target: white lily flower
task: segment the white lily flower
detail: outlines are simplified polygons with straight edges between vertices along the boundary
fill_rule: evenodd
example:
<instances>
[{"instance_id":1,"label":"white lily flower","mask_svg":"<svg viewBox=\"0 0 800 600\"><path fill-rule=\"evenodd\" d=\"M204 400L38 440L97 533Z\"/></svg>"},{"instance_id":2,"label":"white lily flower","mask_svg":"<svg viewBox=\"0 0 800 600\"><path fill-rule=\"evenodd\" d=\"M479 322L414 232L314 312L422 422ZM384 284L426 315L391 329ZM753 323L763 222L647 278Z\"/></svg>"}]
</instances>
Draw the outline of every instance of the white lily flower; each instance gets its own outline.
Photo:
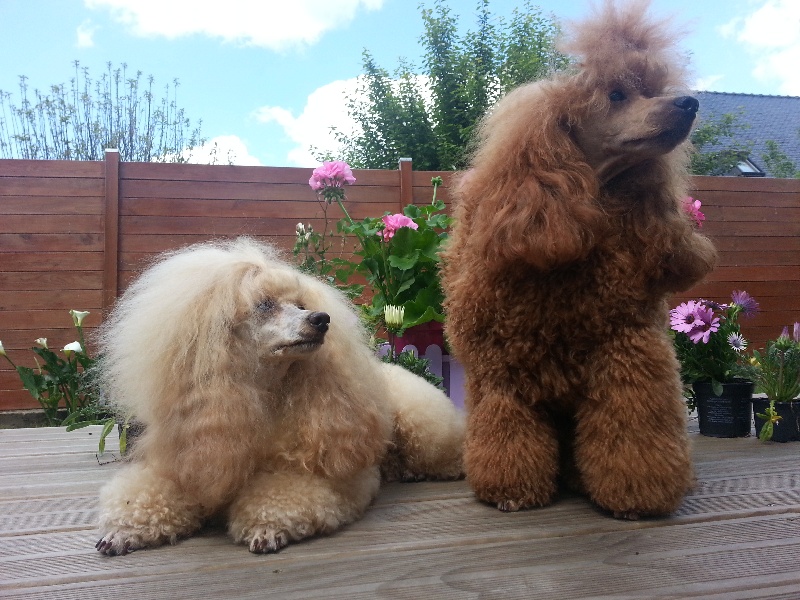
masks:
<instances>
[{"instance_id":1,"label":"white lily flower","mask_svg":"<svg viewBox=\"0 0 800 600\"><path fill-rule=\"evenodd\" d=\"M87 311L81 311L71 310L69 311L73 318L73 321L76 327L80 327L84 319L91 312Z\"/></svg>"},{"instance_id":2,"label":"white lily flower","mask_svg":"<svg viewBox=\"0 0 800 600\"><path fill-rule=\"evenodd\" d=\"M35 343L41 346L46 349L48 348L47 342L47 338L39 338L35 340Z\"/></svg>"},{"instance_id":3,"label":"white lily flower","mask_svg":"<svg viewBox=\"0 0 800 600\"><path fill-rule=\"evenodd\" d=\"M303 222L299 222L296 227L296 232L298 235L302 235L305 233L305 229L302 223Z\"/></svg>"},{"instance_id":4,"label":"white lily flower","mask_svg":"<svg viewBox=\"0 0 800 600\"><path fill-rule=\"evenodd\" d=\"M63 349L64 355L69 356L71 352L82 352L83 350L79 342L76 341L66 345Z\"/></svg>"}]
</instances>

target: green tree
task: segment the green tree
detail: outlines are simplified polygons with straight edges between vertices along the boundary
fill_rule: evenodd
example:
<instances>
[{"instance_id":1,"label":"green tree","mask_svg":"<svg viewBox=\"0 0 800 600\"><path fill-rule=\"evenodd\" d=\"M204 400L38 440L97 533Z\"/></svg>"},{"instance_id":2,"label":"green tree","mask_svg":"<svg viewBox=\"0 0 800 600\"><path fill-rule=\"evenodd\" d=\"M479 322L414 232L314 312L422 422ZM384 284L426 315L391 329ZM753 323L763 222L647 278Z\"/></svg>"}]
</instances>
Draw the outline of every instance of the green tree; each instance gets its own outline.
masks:
<instances>
[{"instance_id":1,"label":"green tree","mask_svg":"<svg viewBox=\"0 0 800 600\"><path fill-rule=\"evenodd\" d=\"M360 129L353 136L335 132L342 149L343 158L353 166L363 168L395 168L398 157L406 156L414 158L414 167L421 170L450 170L465 166L468 145L477 122L502 94L520 84L540 78L568 64L568 58L557 51L553 45L560 30L553 18L545 16L527 0L513 11L510 21L492 16L488 0L478 0L475 29L459 36L457 16L453 15L443 0L435 0L433 8L420 8L425 31L419 40L423 48L422 67L418 73L412 64L402 58L393 74L378 66L369 51L364 52L361 82L356 94L347 100L348 111Z\"/></svg>"},{"instance_id":2,"label":"green tree","mask_svg":"<svg viewBox=\"0 0 800 600\"><path fill-rule=\"evenodd\" d=\"M691 158L691 172L695 175L712 175L717 176L727 174L751 154L752 148L752 142L739 142L735 137L750 126L740 121L741 115L726 113L719 117L712 117L698 126L691 135L691 142L694 148Z\"/></svg>"},{"instance_id":3,"label":"green tree","mask_svg":"<svg viewBox=\"0 0 800 600\"><path fill-rule=\"evenodd\" d=\"M800 171L792 160L782 151L777 143L773 140L768 140L765 142L766 152L761 155L767 168L772 175L777 178L800 178Z\"/></svg>"},{"instance_id":4,"label":"green tree","mask_svg":"<svg viewBox=\"0 0 800 600\"><path fill-rule=\"evenodd\" d=\"M68 84L51 85L49 93L29 89L28 77L20 76L19 98L15 104L11 93L0 90L0 158L87 160L101 160L107 147L119 149L121 161L186 162L192 150L206 142L200 135L201 121L194 126L177 103L178 80L166 85L163 98L157 99L154 93L154 79L151 75L144 80L141 71L130 77L125 63L116 69L108 62L107 69L97 80L93 80L87 68L74 61L75 75Z\"/></svg>"}]
</instances>

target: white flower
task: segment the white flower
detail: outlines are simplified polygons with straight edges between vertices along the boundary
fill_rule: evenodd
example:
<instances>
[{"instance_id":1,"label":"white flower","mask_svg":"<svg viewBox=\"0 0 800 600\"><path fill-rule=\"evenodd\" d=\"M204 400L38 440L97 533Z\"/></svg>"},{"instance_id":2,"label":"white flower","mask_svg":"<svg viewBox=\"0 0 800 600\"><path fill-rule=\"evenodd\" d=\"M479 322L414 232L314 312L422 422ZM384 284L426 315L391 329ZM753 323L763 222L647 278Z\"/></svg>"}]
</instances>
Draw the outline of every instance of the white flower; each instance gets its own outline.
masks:
<instances>
[{"instance_id":1,"label":"white flower","mask_svg":"<svg viewBox=\"0 0 800 600\"><path fill-rule=\"evenodd\" d=\"M296 227L296 233L299 235L297 236L301 236L305 233L305 229L302 223L303 222L299 222Z\"/></svg>"},{"instance_id":2,"label":"white flower","mask_svg":"<svg viewBox=\"0 0 800 600\"><path fill-rule=\"evenodd\" d=\"M400 307L393 305L385 305L384 310L384 319L387 327L394 329L398 329L402 327L404 318L404 307Z\"/></svg>"},{"instance_id":3,"label":"white flower","mask_svg":"<svg viewBox=\"0 0 800 600\"><path fill-rule=\"evenodd\" d=\"M0 342L0 356L7 356L7 355L1 341Z\"/></svg>"},{"instance_id":4,"label":"white flower","mask_svg":"<svg viewBox=\"0 0 800 600\"><path fill-rule=\"evenodd\" d=\"M80 327L84 319L89 314L89 311L83 311L69 310L70 314L72 315L73 321L76 327Z\"/></svg>"},{"instance_id":5,"label":"white flower","mask_svg":"<svg viewBox=\"0 0 800 600\"><path fill-rule=\"evenodd\" d=\"M47 338L39 338L35 340L35 344L36 343L46 349L48 348L47 343Z\"/></svg>"},{"instance_id":6,"label":"white flower","mask_svg":"<svg viewBox=\"0 0 800 600\"><path fill-rule=\"evenodd\" d=\"M64 354L68 356L72 352L82 352L83 350L79 342L76 341L66 345L63 349Z\"/></svg>"}]
</instances>

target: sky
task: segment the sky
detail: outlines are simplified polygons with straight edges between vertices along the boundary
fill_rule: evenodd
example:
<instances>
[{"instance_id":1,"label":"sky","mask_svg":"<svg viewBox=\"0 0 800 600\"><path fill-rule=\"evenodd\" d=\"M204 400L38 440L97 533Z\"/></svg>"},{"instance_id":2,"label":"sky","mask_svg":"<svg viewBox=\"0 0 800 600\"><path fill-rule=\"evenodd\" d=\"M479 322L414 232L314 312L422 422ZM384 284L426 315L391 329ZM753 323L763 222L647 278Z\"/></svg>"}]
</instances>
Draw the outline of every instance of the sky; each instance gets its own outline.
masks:
<instances>
[{"instance_id":1,"label":"sky","mask_svg":"<svg viewBox=\"0 0 800 600\"><path fill-rule=\"evenodd\" d=\"M127 63L129 72L154 76L157 99L164 86L178 79L177 102L194 122L202 119L202 135L239 165L316 167L311 145L335 153L336 145L328 129L351 130L344 99L355 92L356 79L362 72L362 51L369 50L380 66L392 72L403 58L420 65L422 22L419 6L433 7L431 0L0 0L0 90L12 93L12 101L19 98L19 76L27 76L29 88L47 92L52 84L68 83L75 74L73 63L77 60L96 80L111 62L114 67ZM681 46L691 54L692 89L736 93L800 96L800 0L653 0L651 10L659 17L671 16L686 34ZM533 4L562 22L580 18L589 12L590 0L533 0ZM448 5L464 31L474 28L476 0L449 0ZM509 18L517 0L490 0L491 14ZM201 150L193 160L208 162Z\"/></svg>"}]
</instances>

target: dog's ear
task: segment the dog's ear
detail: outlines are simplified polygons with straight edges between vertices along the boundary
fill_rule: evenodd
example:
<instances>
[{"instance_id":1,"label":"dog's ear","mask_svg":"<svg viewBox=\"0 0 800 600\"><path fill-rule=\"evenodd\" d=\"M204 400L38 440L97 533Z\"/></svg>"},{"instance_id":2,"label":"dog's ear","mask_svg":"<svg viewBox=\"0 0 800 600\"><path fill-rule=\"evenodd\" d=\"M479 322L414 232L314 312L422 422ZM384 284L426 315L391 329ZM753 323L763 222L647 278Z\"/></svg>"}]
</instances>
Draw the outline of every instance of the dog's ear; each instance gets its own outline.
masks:
<instances>
[{"instance_id":1,"label":"dog's ear","mask_svg":"<svg viewBox=\"0 0 800 600\"><path fill-rule=\"evenodd\" d=\"M470 237L460 241L479 251L489 264L511 264L522 261L544 271L584 257L602 229L606 218L595 200L599 187L599 182L556 112L548 110L544 97L526 98L524 89L519 95L514 92L501 102L482 127L483 139L473 161L473 166L458 182L455 194L460 200L458 220L466 225L458 235Z\"/></svg>"}]
</instances>

